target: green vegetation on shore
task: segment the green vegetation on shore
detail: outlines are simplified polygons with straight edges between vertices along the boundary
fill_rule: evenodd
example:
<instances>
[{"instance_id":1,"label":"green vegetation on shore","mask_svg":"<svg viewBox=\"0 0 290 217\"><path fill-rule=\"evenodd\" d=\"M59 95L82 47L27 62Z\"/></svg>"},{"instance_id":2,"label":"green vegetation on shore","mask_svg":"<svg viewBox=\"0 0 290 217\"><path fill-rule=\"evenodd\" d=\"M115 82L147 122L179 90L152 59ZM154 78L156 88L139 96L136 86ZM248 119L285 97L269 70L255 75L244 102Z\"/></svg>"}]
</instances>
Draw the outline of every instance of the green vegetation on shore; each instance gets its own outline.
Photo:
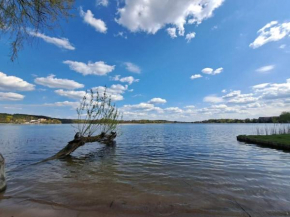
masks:
<instances>
[{"instance_id":1,"label":"green vegetation on shore","mask_svg":"<svg viewBox=\"0 0 290 217\"><path fill-rule=\"evenodd\" d=\"M18 114L14 114L0 113L0 123L4 123L23 124L33 123L48 124L61 124L62 122L58 119L52 118L45 116L34 115Z\"/></svg>"},{"instance_id":2,"label":"green vegetation on shore","mask_svg":"<svg viewBox=\"0 0 290 217\"><path fill-rule=\"evenodd\" d=\"M45 116L37 115L18 114L14 114L0 113L0 123L24 124L34 124L32 123L41 124L76 124L80 122L79 120L75 119L61 119L53 118ZM188 123L186 122L171 121L161 120L129 120L131 121L125 120L120 120L119 123L122 124L152 124L173 123ZM99 122L96 119L95 123Z\"/></svg>"},{"instance_id":3,"label":"green vegetation on shore","mask_svg":"<svg viewBox=\"0 0 290 217\"><path fill-rule=\"evenodd\" d=\"M280 116L274 117L261 117L257 119L211 119L203 121L189 122L176 121L158 120L120 120L119 124L160 124L169 123L167 124L174 123L198 123L196 124L203 123L290 123L290 112L283 112ZM34 120L38 121L39 120L43 120L38 123L44 124L75 124L80 121L76 119L67 119L53 118L45 116L38 115L16 114L0 113L0 123L9 123L20 124L29 123Z\"/></svg>"},{"instance_id":4,"label":"green vegetation on shore","mask_svg":"<svg viewBox=\"0 0 290 217\"><path fill-rule=\"evenodd\" d=\"M273 124L275 125L270 125L270 127L266 126L263 128L257 127L257 135L241 135L237 136L237 140L241 142L249 143L258 145L266 147L274 148L283 150L290 151L290 125L288 124ZM281 116L285 114L283 112Z\"/></svg>"},{"instance_id":5,"label":"green vegetation on shore","mask_svg":"<svg viewBox=\"0 0 290 217\"><path fill-rule=\"evenodd\" d=\"M237 137L237 139L238 141L243 142L255 144L266 147L269 147L278 149L290 151L290 134L283 134L279 135L241 135Z\"/></svg>"},{"instance_id":6,"label":"green vegetation on shore","mask_svg":"<svg viewBox=\"0 0 290 217\"><path fill-rule=\"evenodd\" d=\"M256 119L255 118L253 119L211 119L203 121L198 121L193 123L290 123L290 112L281 112L283 113L279 116L271 117L260 117Z\"/></svg>"}]
</instances>

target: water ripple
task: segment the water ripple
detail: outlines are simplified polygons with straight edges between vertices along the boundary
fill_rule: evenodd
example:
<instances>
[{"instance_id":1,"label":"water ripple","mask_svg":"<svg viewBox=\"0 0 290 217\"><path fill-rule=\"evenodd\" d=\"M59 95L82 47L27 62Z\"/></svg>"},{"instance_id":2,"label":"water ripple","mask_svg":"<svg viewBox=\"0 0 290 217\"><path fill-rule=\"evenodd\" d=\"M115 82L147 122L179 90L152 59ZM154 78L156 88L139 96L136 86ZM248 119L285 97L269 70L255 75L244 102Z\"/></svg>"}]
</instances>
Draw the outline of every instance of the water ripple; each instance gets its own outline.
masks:
<instances>
[{"instance_id":1,"label":"water ripple","mask_svg":"<svg viewBox=\"0 0 290 217\"><path fill-rule=\"evenodd\" d=\"M60 149L73 137L74 131L69 125L28 126L12 125L0 125L0 152L5 156L7 164L7 172L8 188L4 196L8 198L13 198L27 206L31 203L51 203L57 206L86 210L105 210L108 205L112 206L112 201L117 210L136 213L136 209L142 213L157 213L169 215L179 213L200 213L221 216L232 213L228 216L238 216L241 212L240 206L245 207L252 212L262 214L269 213L273 216L286 216L289 211L290 197L290 154L281 151L243 144L236 141L236 135L254 133L255 125L238 124L224 125L220 124L198 125L168 124L164 125L121 125L122 135L117 138L117 145L109 148L99 144L88 144L76 151L73 156L64 160L57 160L35 166L27 166L53 155ZM0 206L5 206L6 202L2 199Z\"/></svg>"}]
</instances>

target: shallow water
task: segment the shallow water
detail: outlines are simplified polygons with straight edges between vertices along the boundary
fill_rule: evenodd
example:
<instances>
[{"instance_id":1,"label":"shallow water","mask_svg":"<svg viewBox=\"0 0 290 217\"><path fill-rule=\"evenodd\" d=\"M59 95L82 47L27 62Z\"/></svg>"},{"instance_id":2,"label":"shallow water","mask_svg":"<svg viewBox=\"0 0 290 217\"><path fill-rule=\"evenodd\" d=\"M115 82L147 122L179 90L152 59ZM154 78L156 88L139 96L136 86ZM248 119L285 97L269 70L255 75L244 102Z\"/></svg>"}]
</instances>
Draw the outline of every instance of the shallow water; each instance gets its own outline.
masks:
<instances>
[{"instance_id":1,"label":"shallow water","mask_svg":"<svg viewBox=\"0 0 290 217\"><path fill-rule=\"evenodd\" d=\"M79 216L89 216L98 213L102 216L286 216L290 215L290 154L278 150L243 144L236 141L236 136L240 134L254 134L258 125L252 124L155 124L150 125L121 125L122 136L118 136L115 147L107 147L98 143L88 144L76 151L71 158L64 160L57 160L37 165L30 165L53 155L75 136L73 129L70 125L0 125L0 151L6 159L6 168L8 187L4 195L0 196L0 216L19 209L24 217L24 210L33 210L39 213L44 210L55 210L47 216L55 214L73 216L71 212Z\"/></svg>"}]
</instances>

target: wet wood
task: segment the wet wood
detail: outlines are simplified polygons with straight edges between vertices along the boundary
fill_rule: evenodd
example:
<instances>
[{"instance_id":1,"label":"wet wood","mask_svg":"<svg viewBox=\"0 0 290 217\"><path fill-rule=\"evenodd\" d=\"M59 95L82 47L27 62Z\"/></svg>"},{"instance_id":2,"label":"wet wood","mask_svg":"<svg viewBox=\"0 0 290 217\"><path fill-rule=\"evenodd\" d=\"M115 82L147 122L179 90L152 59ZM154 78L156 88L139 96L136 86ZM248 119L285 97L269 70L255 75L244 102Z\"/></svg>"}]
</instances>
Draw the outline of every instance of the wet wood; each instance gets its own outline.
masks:
<instances>
[{"instance_id":1,"label":"wet wood","mask_svg":"<svg viewBox=\"0 0 290 217\"><path fill-rule=\"evenodd\" d=\"M64 158L70 155L77 149L82 146L86 144L86 143L90 143L97 142L108 145L112 144L117 135L115 132L111 132L110 134L101 133L100 135L89 137L75 137L75 139L69 142L68 143L65 147L56 154L53 156L45 160L43 161L45 161Z\"/></svg>"}]
</instances>

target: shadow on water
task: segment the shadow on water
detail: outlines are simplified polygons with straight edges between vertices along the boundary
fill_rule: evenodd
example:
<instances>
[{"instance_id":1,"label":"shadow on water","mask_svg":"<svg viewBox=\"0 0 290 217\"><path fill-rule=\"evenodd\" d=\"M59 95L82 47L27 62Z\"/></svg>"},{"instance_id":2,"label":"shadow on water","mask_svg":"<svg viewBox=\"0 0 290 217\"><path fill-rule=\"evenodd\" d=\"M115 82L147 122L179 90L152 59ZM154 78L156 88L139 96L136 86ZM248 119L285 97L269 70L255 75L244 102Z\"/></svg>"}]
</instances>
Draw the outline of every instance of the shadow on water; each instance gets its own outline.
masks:
<instances>
[{"instance_id":1,"label":"shadow on water","mask_svg":"<svg viewBox=\"0 0 290 217\"><path fill-rule=\"evenodd\" d=\"M96 161L96 160L106 158L106 157L114 155L116 146L116 142L114 141L115 142L109 145L106 145L100 149L99 149L95 152L90 152L86 154L79 156L71 156L71 155L65 158L59 159L62 162L66 163L66 165L71 166L76 165L83 164Z\"/></svg>"},{"instance_id":2,"label":"shadow on water","mask_svg":"<svg viewBox=\"0 0 290 217\"><path fill-rule=\"evenodd\" d=\"M81 180L84 174L91 173L89 164L94 170L101 167L99 166L106 163L102 161L106 161L108 159L111 161L114 157L116 149L116 142L108 145L103 146L95 151L90 150L88 153L81 155L77 154L76 156L69 156L65 158L61 159L57 159L45 162L41 162L36 164L32 164L21 167L9 172L15 173L20 172L25 169L33 170L37 173L44 169L51 167L57 168L56 174L60 174L65 179L74 177ZM28 201L35 202L41 204L52 204L52 202L44 199L40 200L34 199L34 197L27 196L11 195L4 191L0 193L0 201L11 199L23 201ZM55 206L69 208L74 209L68 205L55 203ZM50 171L53 177L55 171ZM109 163L111 170L116 170L111 167Z\"/></svg>"},{"instance_id":3,"label":"shadow on water","mask_svg":"<svg viewBox=\"0 0 290 217\"><path fill-rule=\"evenodd\" d=\"M284 150L280 148L271 147L263 146L265 145L256 144L249 142L242 142L238 141L239 146L240 145L255 146L256 146L263 149L273 149L273 150L282 152L286 153L290 153L290 150Z\"/></svg>"},{"instance_id":4,"label":"shadow on water","mask_svg":"<svg viewBox=\"0 0 290 217\"><path fill-rule=\"evenodd\" d=\"M89 151L89 153L84 154L80 156L74 156L70 155L65 158L55 159L49 160L45 159L34 163L17 167L5 173L8 174L14 172L20 171L29 167L33 167L48 163L55 161L59 161L64 163L68 166L81 165L83 165L87 163L96 161L96 160L104 158L108 156L112 156L115 153L116 141L114 141L109 144L107 144L100 149L99 148L96 152L92 151Z\"/></svg>"}]
</instances>

